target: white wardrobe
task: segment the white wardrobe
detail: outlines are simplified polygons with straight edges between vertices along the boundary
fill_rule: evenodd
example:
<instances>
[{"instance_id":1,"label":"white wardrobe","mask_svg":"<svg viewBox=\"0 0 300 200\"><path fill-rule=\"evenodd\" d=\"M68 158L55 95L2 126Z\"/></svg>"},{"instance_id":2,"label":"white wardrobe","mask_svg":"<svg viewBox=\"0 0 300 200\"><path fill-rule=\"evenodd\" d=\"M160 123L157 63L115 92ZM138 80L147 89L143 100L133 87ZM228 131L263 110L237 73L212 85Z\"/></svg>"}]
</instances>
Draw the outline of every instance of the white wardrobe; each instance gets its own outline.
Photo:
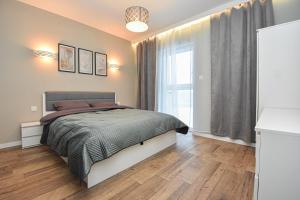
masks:
<instances>
[{"instance_id":1,"label":"white wardrobe","mask_svg":"<svg viewBox=\"0 0 300 200\"><path fill-rule=\"evenodd\" d=\"M257 35L258 41L258 59L257 82L257 116L258 122L256 126L256 138L257 142L256 147L256 169L254 199L263 200L300 200L300 20L259 30Z\"/></svg>"},{"instance_id":2,"label":"white wardrobe","mask_svg":"<svg viewBox=\"0 0 300 200\"><path fill-rule=\"evenodd\" d=\"M257 97L258 109L258 117L259 117L264 107L296 108L300 108L300 20L292 22L278 25L258 30L257 36L258 38L258 72L257 76L258 86L258 93Z\"/></svg>"}]
</instances>

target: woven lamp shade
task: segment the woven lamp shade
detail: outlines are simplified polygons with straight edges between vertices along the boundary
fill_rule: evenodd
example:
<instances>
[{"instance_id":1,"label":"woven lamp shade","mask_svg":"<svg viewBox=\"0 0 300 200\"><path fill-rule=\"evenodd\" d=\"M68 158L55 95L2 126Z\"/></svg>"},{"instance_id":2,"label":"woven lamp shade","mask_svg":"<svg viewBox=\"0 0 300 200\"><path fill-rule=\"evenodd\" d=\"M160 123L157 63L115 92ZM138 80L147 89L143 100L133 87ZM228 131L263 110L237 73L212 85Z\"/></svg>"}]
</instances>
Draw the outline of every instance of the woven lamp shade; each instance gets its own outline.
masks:
<instances>
[{"instance_id":1,"label":"woven lamp shade","mask_svg":"<svg viewBox=\"0 0 300 200\"><path fill-rule=\"evenodd\" d=\"M143 7L137 6L133 6L128 8L127 8L125 12L125 16L126 28L131 31L134 32L143 32L147 30L148 30L148 25L149 13L147 9Z\"/></svg>"}]
</instances>

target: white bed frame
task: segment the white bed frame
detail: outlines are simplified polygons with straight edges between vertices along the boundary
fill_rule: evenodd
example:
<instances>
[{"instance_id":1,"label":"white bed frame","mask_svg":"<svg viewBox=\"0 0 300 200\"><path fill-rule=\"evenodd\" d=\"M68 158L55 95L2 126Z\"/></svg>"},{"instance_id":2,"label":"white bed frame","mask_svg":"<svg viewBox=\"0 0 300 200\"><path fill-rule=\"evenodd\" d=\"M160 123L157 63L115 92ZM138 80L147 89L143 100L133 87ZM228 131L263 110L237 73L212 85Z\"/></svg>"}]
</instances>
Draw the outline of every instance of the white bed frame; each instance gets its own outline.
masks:
<instances>
[{"instance_id":1,"label":"white bed frame","mask_svg":"<svg viewBox=\"0 0 300 200\"><path fill-rule=\"evenodd\" d=\"M148 140L143 142L143 145L139 144L129 147L121 151L109 158L102 161L96 163L92 166L89 175L83 180L87 183L87 187L90 188L103 181L136 164L167 148L176 143L176 131L170 131L166 133L161 135L160 135ZM51 112L46 111L46 103L45 94L43 94L43 117ZM65 162L69 162L67 158L61 157Z\"/></svg>"}]
</instances>

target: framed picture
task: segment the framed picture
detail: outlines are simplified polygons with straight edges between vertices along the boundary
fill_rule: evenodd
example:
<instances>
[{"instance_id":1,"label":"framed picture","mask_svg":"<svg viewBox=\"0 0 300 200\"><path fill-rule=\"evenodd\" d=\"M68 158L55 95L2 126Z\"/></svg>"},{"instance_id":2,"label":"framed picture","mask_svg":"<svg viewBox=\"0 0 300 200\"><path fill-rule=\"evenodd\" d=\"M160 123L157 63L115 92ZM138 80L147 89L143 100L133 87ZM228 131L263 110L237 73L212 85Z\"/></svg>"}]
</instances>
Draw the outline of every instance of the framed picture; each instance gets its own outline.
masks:
<instances>
[{"instance_id":1,"label":"framed picture","mask_svg":"<svg viewBox=\"0 0 300 200\"><path fill-rule=\"evenodd\" d=\"M107 55L102 53L95 52L95 75L102 76L107 76Z\"/></svg>"},{"instance_id":2,"label":"framed picture","mask_svg":"<svg viewBox=\"0 0 300 200\"><path fill-rule=\"evenodd\" d=\"M76 71L76 49L75 47L59 43L58 46L58 71L66 72L70 72L75 73Z\"/></svg>"},{"instance_id":3,"label":"framed picture","mask_svg":"<svg viewBox=\"0 0 300 200\"><path fill-rule=\"evenodd\" d=\"M78 48L78 69L79 73L84 74L88 74L92 75L93 73L93 53L92 51L80 48Z\"/></svg>"}]
</instances>

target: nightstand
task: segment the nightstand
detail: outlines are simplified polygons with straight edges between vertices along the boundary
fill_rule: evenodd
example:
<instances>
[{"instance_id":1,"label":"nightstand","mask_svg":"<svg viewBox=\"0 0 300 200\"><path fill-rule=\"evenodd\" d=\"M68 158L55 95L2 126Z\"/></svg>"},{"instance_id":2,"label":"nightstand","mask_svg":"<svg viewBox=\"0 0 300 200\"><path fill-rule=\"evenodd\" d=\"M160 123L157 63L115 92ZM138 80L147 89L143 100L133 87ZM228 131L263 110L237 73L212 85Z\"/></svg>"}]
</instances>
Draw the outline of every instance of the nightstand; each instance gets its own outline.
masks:
<instances>
[{"instance_id":1,"label":"nightstand","mask_svg":"<svg viewBox=\"0 0 300 200\"><path fill-rule=\"evenodd\" d=\"M21 123L21 130L22 144L22 148L27 148L40 145L40 141L43 129L43 126L39 123L41 122L30 122L26 123Z\"/></svg>"}]
</instances>

